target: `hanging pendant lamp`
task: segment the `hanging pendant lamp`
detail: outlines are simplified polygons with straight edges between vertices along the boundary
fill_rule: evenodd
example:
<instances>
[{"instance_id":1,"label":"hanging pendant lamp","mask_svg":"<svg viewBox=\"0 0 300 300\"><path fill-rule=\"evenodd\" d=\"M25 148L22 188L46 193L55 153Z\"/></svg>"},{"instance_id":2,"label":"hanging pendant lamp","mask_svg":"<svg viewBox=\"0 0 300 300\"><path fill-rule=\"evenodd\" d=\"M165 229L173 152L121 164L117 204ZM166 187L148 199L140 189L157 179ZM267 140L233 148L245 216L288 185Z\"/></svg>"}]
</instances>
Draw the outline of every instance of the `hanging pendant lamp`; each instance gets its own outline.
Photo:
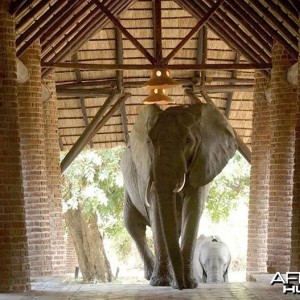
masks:
<instances>
[{"instance_id":1,"label":"hanging pendant lamp","mask_svg":"<svg viewBox=\"0 0 300 300\"><path fill-rule=\"evenodd\" d=\"M171 75L170 74L170 70L166 68L156 68L152 70L150 81L146 82L144 87L147 89L165 89L173 87L180 85L179 83L172 79Z\"/></svg>"},{"instance_id":2,"label":"hanging pendant lamp","mask_svg":"<svg viewBox=\"0 0 300 300\"><path fill-rule=\"evenodd\" d=\"M174 100L167 96L164 89L158 89L154 88L156 89L151 89L150 92L149 96L143 100L143 104L157 104L162 105L173 104L174 102Z\"/></svg>"}]
</instances>

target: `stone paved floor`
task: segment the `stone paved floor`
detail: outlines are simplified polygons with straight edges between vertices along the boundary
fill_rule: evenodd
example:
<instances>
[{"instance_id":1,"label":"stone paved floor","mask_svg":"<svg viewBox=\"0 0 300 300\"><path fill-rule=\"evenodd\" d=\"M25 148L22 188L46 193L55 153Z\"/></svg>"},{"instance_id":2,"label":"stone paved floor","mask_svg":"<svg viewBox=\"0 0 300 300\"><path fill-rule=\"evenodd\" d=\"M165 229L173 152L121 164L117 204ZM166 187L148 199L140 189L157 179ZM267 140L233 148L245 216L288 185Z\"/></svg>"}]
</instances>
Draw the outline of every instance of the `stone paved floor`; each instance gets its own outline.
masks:
<instances>
[{"instance_id":1,"label":"stone paved floor","mask_svg":"<svg viewBox=\"0 0 300 300\"><path fill-rule=\"evenodd\" d=\"M147 300L158 299L191 299L195 300L200 299L208 299L212 300L223 299L235 299L248 300L260 299L264 300L291 299L300 299L300 295L283 294L281 285L270 286L269 282L251 282L220 284L200 284L197 289L180 291L167 287L153 287L143 284L83 284L52 282L46 282L32 283L32 291L25 293L18 293L0 294L0 300L94 300L111 299L116 300L143 299Z\"/></svg>"}]
</instances>

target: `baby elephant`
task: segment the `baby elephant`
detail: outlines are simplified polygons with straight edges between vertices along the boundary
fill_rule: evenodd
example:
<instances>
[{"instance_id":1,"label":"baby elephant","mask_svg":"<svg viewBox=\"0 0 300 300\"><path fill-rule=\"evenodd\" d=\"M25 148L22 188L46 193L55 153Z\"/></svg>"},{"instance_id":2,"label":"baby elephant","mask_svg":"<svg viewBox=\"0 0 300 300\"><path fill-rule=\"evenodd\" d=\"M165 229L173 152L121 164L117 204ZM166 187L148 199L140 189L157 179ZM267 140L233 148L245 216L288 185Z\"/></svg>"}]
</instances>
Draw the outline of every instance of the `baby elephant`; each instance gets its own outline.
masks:
<instances>
[{"instance_id":1,"label":"baby elephant","mask_svg":"<svg viewBox=\"0 0 300 300\"><path fill-rule=\"evenodd\" d=\"M193 264L193 274L198 283L202 282L207 283L221 283L228 282L228 269L230 264L231 258L230 250L226 244L217 236L209 236L201 235L197 240L195 250Z\"/></svg>"}]
</instances>

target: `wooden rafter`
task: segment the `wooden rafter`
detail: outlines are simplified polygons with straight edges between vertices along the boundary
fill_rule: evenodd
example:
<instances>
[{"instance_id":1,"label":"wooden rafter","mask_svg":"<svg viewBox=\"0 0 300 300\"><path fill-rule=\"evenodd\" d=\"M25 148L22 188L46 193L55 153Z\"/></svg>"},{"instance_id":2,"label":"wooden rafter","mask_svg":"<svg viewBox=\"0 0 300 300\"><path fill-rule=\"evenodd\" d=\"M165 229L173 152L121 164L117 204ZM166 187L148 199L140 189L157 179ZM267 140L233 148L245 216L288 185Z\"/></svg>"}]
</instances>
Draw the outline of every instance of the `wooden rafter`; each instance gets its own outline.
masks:
<instances>
[{"instance_id":1,"label":"wooden rafter","mask_svg":"<svg viewBox=\"0 0 300 300\"><path fill-rule=\"evenodd\" d=\"M112 22L115 26L117 26L128 39L144 56L144 57L148 59L151 64L155 64L155 59L140 43L137 39L132 36L129 32L119 21L110 11L103 3L98 0L91 0L101 9L99 10L103 11L106 15Z\"/></svg>"},{"instance_id":2,"label":"wooden rafter","mask_svg":"<svg viewBox=\"0 0 300 300\"><path fill-rule=\"evenodd\" d=\"M298 56L298 52L288 43L286 41L267 21L258 14L256 12L252 7L244 2L245 1L231 0L233 1L229 3L232 3L233 5L242 7L243 10L253 18L253 20L266 30L272 37L275 40L284 46L285 48L290 54L293 58L297 60Z\"/></svg>"},{"instance_id":3,"label":"wooden rafter","mask_svg":"<svg viewBox=\"0 0 300 300\"><path fill-rule=\"evenodd\" d=\"M233 70L237 69L246 70L250 70L254 69L261 70L268 70L272 68L272 64L266 63L249 63L237 64L226 64L171 64L167 67L172 70ZM94 70L150 70L154 67L152 65L120 64L102 64L72 63L51 63L43 62L41 67L54 68L64 68L71 69L76 68Z\"/></svg>"},{"instance_id":4,"label":"wooden rafter","mask_svg":"<svg viewBox=\"0 0 300 300\"><path fill-rule=\"evenodd\" d=\"M236 20L239 24L251 34L253 39L257 42L269 57L271 56L272 39L271 35L269 35L259 23L256 23L256 26L253 26L253 22L252 17L245 12L238 6L234 5L231 1L227 1L223 6L225 10L229 13L229 16Z\"/></svg>"},{"instance_id":5,"label":"wooden rafter","mask_svg":"<svg viewBox=\"0 0 300 300\"><path fill-rule=\"evenodd\" d=\"M199 30L197 42L196 62L196 64L204 64L206 63L207 53L207 30L205 26ZM200 85L204 85L205 81L206 73L204 70L200 73L199 71L195 71L195 79L201 75L200 81Z\"/></svg>"},{"instance_id":6,"label":"wooden rafter","mask_svg":"<svg viewBox=\"0 0 300 300\"><path fill-rule=\"evenodd\" d=\"M234 130L238 145L238 149L239 151L250 164L251 164L251 151L248 147L239 136L235 130L234 128ZM201 101L193 91L189 89L186 89L185 92L192 100L193 103L201 103ZM212 104L217 110L218 108L212 100L206 93L202 92L201 95L206 102Z\"/></svg>"},{"instance_id":7,"label":"wooden rafter","mask_svg":"<svg viewBox=\"0 0 300 300\"><path fill-rule=\"evenodd\" d=\"M154 49L154 53L157 65L161 63L162 57L162 32L161 13L161 0L152 0L153 4L153 35Z\"/></svg>"},{"instance_id":8,"label":"wooden rafter","mask_svg":"<svg viewBox=\"0 0 300 300\"><path fill-rule=\"evenodd\" d=\"M74 7L76 8L81 2L75 1L71 3L68 1L58 1L46 12L50 15L55 14L51 19L51 21L45 22L44 17L42 17L38 20L23 33L18 37L16 41L17 47L21 45L24 41L25 43L17 50L17 57L23 54L33 42L40 38L42 35L48 32L53 32L55 29L55 27L60 27L60 22L66 19L67 14L71 12ZM27 40L27 37L31 35L31 33L36 29L37 29L35 33ZM42 22L45 24L41 26Z\"/></svg>"},{"instance_id":9,"label":"wooden rafter","mask_svg":"<svg viewBox=\"0 0 300 300\"><path fill-rule=\"evenodd\" d=\"M83 121L85 125L85 127L87 127L89 123L86 109L84 96L79 96L80 106L83 118ZM80 83L82 82L82 78L81 73L79 69L74 69L76 79L78 83ZM74 53L71 60L75 63L78 63L78 54L76 53ZM89 143L91 149L92 147L93 149L93 143L92 138Z\"/></svg>"},{"instance_id":10,"label":"wooden rafter","mask_svg":"<svg viewBox=\"0 0 300 300\"><path fill-rule=\"evenodd\" d=\"M194 27L169 54L164 60L165 63L167 63L176 55L178 51L180 51L189 40L201 29L214 14L217 10L222 4L222 3L227 0L218 0L207 12L201 19Z\"/></svg>"},{"instance_id":11,"label":"wooden rafter","mask_svg":"<svg viewBox=\"0 0 300 300\"><path fill-rule=\"evenodd\" d=\"M32 18L41 11L43 10L46 5L49 5L50 1L51 0L43 0L45 1L40 1L37 5L30 9L28 13L26 13L16 25L16 30L18 31L23 26ZM39 21L43 20L44 22L48 20L46 19L45 18L45 14L43 14L39 19ZM48 12L53 7L51 7L45 12ZM58 4L57 2L52 6L56 6Z\"/></svg>"},{"instance_id":12,"label":"wooden rafter","mask_svg":"<svg viewBox=\"0 0 300 300\"><path fill-rule=\"evenodd\" d=\"M62 48L61 47L73 38L77 34L79 34L79 29L88 27L93 25L92 21L96 14L97 18L99 18L99 16L95 10L91 10L86 16L79 21L78 20L83 13L87 10L93 6L90 2L84 7L75 15L62 27L59 30L59 31L46 40L42 44L43 59L44 61L48 60L54 56L57 57L57 53L59 53L63 50L59 51L57 50ZM72 28L75 21L77 25ZM63 36L63 38L60 37Z\"/></svg>"},{"instance_id":13,"label":"wooden rafter","mask_svg":"<svg viewBox=\"0 0 300 300\"><path fill-rule=\"evenodd\" d=\"M57 53L55 52L58 45L51 49L53 56L50 62L59 61L64 59L72 52L76 51L98 31L106 25L110 20L106 17L103 18L103 16L99 10L97 15L92 17L89 15L84 22L85 26L82 26L82 24L76 26L65 35L64 39L59 42L61 49ZM133 0L125 0L115 5L110 9L112 13L117 14L119 13L131 4ZM45 76L50 70L44 70L42 75ZM89 2L88 5L92 5L92 2ZM44 56L43 58L44 62L46 60ZM65 47L61 47L64 43ZM97 14L97 10L93 10L96 12Z\"/></svg>"},{"instance_id":14,"label":"wooden rafter","mask_svg":"<svg viewBox=\"0 0 300 300\"><path fill-rule=\"evenodd\" d=\"M284 36L294 45L297 45L297 37L294 35L288 30L287 29L282 22L281 22L265 7L258 1L256 0L249 0L248 4L251 6L255 7L262 15L264 19L268 20L268 23L281 33Z\"/></svg>"},{"instance_id":15,"label":"wooden rafter","mask_svg":"<svg viewBox=\"0 0 300 300\"><path fill-rule=\"evenodd\" d=\"M227 43L230 47L234 49L241 54L251 62L263 62L263 61L252 48L248 46L247 42L239 37L234 31L230 30L228 26L221 18L214 14L207 25L210 28ZM200 7L195 1L191 1L175 0L180 6L184 8L197 18L200 19L206 12L208 8L202 1Z\"/></svg>"},{"instance_id":16,"label":"wooden rafter","mask_svg":"<svg viewBox=\"0 0 300 300\"><path fill-rule=\"evenodd\" d=\"M232 18L232 17L227 15L221 8L218 12L218 16L214 16L214 21L220 22L220 23L226 30L227 31L232 29L230 28L234 28L234 32L236 33L239 38L244 44L245 49L248 51L257 62L262 62L262 61L266 62L270 61L270 57L260 45L256 43L256 41L243 30L240 27ZM211 6L214 0L206 0ZM202 7L205 11L209 8L203 4Z\"/></svg>"},{"instance_id":17,"label":"wooden rafter","mask_svg":"<svg viewBox=\"0 0 300 300\"><path fill-rule=\"evenodd\" d=\"M62 88L58 86L57 86L56 90L58 95L61 96L66 96L91 97L95 97L108 95L117 89L105 88L99 88L83 89L85 88L78 89Z\"/></svg>"},{"instance_id":18,"label":"wooden rafter","mask_svg":"<svg viewBox=\"0 0 300 300\"><path fill-rule=\"evenodd\" d=\"M77 156L80 152L89 142L92 138L91 136L93 132L98 125L101 120L111 104L112 104L115 99L117 95L117 93L115 92L109 96L105 102L100 108L97 113L89 124L85 129L81 136L80 136L61 163L61 168L63 173L65 170L70 164Z\"/></svg>"},{"instance_id":19,"label":"wooden rafter","mask_svg":"<svg viewBox=\"0 0 300 300\"><path fill-rule=\"evenodd\" d=\"M34 1L35 0L24 0L26 1L14 0L16 1L12 1L9 9L9 13L12 15L16 15L15 16L20 14L31 5Z\"/></svg>"},{"instance_id":20,"label":"wooden rafter","mask_svg":"<svg viewBox=\"0 0 300 300\"><path fill-rule=\"evenodd\" d=\"M228 93L226 101L225 114L226 117L229 118L230 111L231 109L231 105L233 97L233 93L232 91ZM240 59L240 54L236 53L236 55L234 63L239 63ZM234 79L237 77L237 70L233 70L235 71L232 71L232 74L231 78Z\"/></svg>"},{"instance_id":21,"label":"wooden rafter","mask_svg":"<svg viewBox=\"0 0 300 300\"><path fill-rule=\"evenodd\" d=\"M119 64L123 64L123 46L122 33L119 28L115 27L115 31L116 57L116 63ZM126 109L125 102L123 102L120 106L119 112L120 110L120 112L122 128L124 139L125 144L127 144L129 135L128 130L128 122L126 113ZM124 86L123 85L123 70L117 70L116 73L116 78L117 90L122 91Z\"/></svg>"}]
</instances>

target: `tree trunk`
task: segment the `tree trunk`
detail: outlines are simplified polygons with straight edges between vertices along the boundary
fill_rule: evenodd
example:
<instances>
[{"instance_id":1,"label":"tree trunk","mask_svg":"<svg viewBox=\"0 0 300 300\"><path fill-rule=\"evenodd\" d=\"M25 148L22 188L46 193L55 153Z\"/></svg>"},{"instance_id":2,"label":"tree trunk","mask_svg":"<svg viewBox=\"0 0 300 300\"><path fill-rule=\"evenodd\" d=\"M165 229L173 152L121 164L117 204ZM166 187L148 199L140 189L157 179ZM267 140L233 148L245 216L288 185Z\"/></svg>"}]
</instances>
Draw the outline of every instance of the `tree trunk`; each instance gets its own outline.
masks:
<instances>
[{"instance_id":1,"label":"tree trunk","mask_svg":"<svg viewBox=\"0 0 300 300\"><path fill-rule=\"evenodd\" d=\"M96 279L102 282L111 282L113 278L110 265L106 255L101 234L98 228L97 221L97 215L85 216L80 206L76 210L70 209L64 214L66 224L73 241L77 255L80 268L84 282L89 282Z\"/></svg>"}]
</instances>

